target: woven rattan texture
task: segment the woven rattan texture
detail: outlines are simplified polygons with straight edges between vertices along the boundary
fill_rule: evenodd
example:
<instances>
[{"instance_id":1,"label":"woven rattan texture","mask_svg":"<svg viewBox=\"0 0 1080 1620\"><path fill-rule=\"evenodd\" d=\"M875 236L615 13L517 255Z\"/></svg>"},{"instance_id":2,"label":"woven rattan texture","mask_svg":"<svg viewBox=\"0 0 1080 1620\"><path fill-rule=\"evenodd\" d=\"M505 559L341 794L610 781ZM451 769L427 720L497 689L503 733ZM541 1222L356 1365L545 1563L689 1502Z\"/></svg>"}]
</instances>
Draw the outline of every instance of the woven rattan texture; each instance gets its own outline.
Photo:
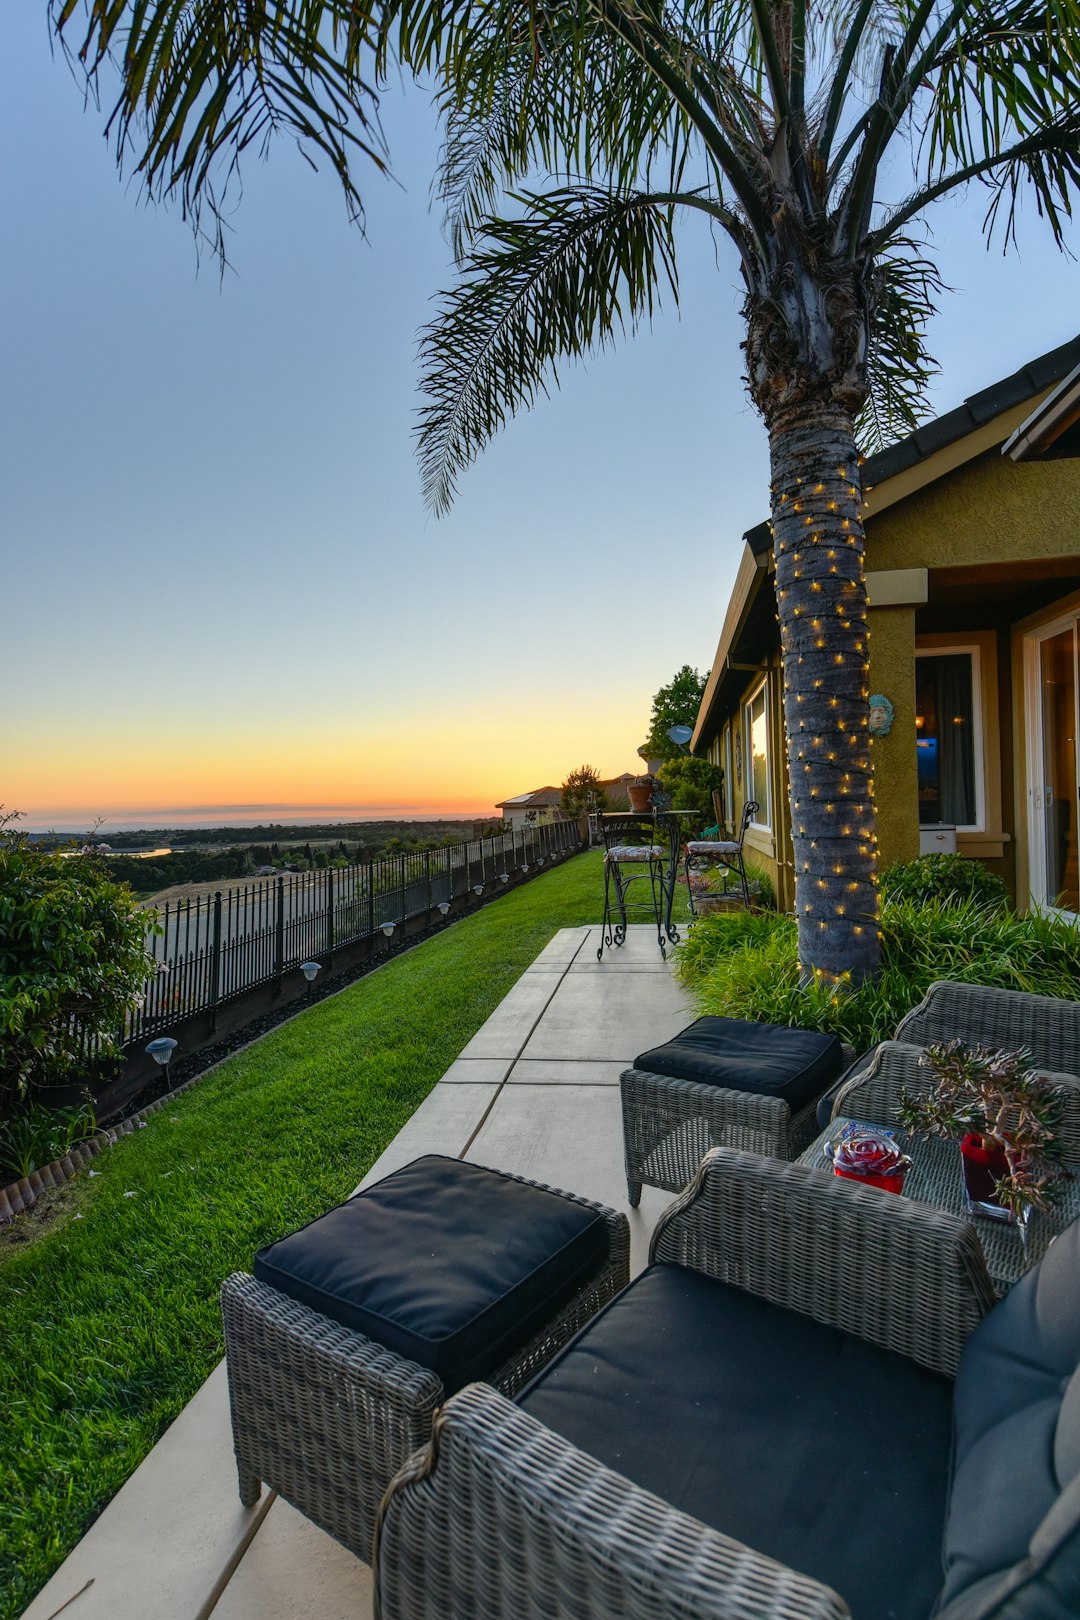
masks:
<instances>
[{"instance_id":1,"label":"woven rattan texture","mask_svg":"<svg viewBox=\"0 0 1080 1620\"><path fill-rule=\"evenodd\" d=\"M928 1368L953 1377L966 1338L996 1298L981 1247L969 1221L896 1195L823 1174L820 1170L722 1149L710 1152L692 1186L664 1213L653 1235L651 1259L688 1266L910 1358Z\"/></svg>"},{"instance_id":2,"label":"woven rattan texture","mask_svg":"<svg viewBox=\"0 0 1080 1620\"><path fill-rule=\"evenodd\" d=\"M395 1482L385 1503L377 1541L375 1620L691 1620L844 1620L850 1612L837 1594L695 1521L601 1465L485 1387L472 1386L451 1399L438 1416L432 1444Z\"/></svg>"},{"instance_id":3,"label":"woven rattan texture","mask_svg":"<svg viewBox=\"0 0 1080 1620\"><path fill-rule=\"evenodd\" d=\"M632 1191L643 1183L679 1193L691 1182L706 1152L712 1147L726 1146L783 1159L795 1158L816 1136L816 1101L794 1115L783 1099L662 1076L631 1068L620 1076L626 1175Z\"/></svg>"},{"instance_id":4,"label":"woven rattan texture","mask_svg":"<svg viewBox=\"0 0 1080 1620\"><path fill-rule=\"evenodd\" d=\"M895 1031L896 1040L922 1046L954 1039L1005 1050L1030 1049L1037 1067L1058 1073L1080 1076L1080 1002L954 982L940 981L931 985L923 1001L902 1020Z\"/></svg>"},{"instance_id":5,"label":"woven rattan texture","mask_svg":"<svg viewBox=\"0 0 1080 1620\"><path fill-rule=\"evenodd\" d=\"M449 1400L436 1421L433 1442L400 1473L383 1503L376 1548L376 1620L842 1620L849 1611L838 1595L694 1521L591 1459L486 1388L473 1386ZM994 1299L981 1251L967 1223L895 1197L834 1180L804 1167L719 1148L708 1155L692 1185L661 1219L654 1240L654 1259L693 1267L952 1374L964 1340Z\"/></svg>"},{"instance_id":6,"label":"woven rattan texture","mask_svg":"<svg viewBox=\"0 0 1080 1620\"><path fill-rule=\"evenodd\" d=\"M257 1501L263 1481L367 1563L370 1559L376 1510L388 1483L407 1458L429 1439L433 1413L445 1396L438 1376L242 1273L223 1284L222 1301L233 1434L241 1498L248 1506ZM500 1388L512 1395L629 1280L629 1229L626 1217L572 1193L560 1195L603 1214L609 1239L605 1263L561 1311L495 1375Z\"/></svg>"}]
</instances>

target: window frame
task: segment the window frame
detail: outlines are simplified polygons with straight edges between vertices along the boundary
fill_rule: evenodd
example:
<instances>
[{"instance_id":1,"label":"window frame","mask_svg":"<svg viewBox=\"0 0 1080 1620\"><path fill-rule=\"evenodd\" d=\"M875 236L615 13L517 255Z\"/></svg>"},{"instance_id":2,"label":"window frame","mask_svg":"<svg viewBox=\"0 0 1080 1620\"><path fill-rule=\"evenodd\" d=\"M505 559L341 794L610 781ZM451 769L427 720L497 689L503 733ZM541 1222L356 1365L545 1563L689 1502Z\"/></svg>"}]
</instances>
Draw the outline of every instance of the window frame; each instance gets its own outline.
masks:
<instances>
[{"instance_id":1,"label":"window frame","mask_svg":"<svg viewBox=\"0 0 1080 1620\"><path fill-rule=\"evenodd\" d=\"M742 707L744 750L743 772L744 778L744 804L754 798L753 745L753 728L751 711L758 698L762 698L763 719L765 734L765 805L759 805L758 816L766 819L752 819L749 824L752 829L772 833L772 792L771 769L772 740L770 732L769 680L767 673L745 697Z\"/></svg>"},{"instance_id":2,"label":"window frame","mask_svg":"<svg viewBox=\"0 0 1080 1620\"><path fill-rule=\"evenodd\" d=\"M925 647L915 646L914 653L916 665L920 659L961 655L968 655L971 667L973 770L976 820L971 823L955 823L957 835L986 831L986 772L983 721L984 696L982 678L982 649L978 643L958 642ZM922 823L920 818L919 827L933 825L933 823ZM920 734L916 726L915 733L917 742Z\"/></svg>"}]
</instances>

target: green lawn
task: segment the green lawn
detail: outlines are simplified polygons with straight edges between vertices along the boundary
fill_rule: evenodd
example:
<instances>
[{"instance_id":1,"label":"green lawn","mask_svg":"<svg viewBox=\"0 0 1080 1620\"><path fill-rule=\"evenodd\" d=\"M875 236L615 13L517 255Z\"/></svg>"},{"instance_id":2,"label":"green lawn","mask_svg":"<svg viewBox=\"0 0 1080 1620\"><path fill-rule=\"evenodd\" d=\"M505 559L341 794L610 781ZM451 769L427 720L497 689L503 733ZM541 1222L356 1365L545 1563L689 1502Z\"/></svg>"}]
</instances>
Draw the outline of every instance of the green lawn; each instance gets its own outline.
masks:
<instances>
[{"instance_id":1,"label":"green lawn","mask_svg":"<svg viewBox=\"0 0 1080 1620\"><path fill-rule=\"evenodd\" d=\"M599 856L593 852L546 873L293 1020L227 1062L109 1151L61 1195L61 1216L31 1244L0 1248L0 1320L3 1324L3 1370L0 1377L0 1616L14 1619L205 1379L222 1353L217 1288L232 1269L250 1269L254 1251L339 1201L349 1193L522 972L559 928L599 920L602 878Z\"/></svg>"}]
</instances>

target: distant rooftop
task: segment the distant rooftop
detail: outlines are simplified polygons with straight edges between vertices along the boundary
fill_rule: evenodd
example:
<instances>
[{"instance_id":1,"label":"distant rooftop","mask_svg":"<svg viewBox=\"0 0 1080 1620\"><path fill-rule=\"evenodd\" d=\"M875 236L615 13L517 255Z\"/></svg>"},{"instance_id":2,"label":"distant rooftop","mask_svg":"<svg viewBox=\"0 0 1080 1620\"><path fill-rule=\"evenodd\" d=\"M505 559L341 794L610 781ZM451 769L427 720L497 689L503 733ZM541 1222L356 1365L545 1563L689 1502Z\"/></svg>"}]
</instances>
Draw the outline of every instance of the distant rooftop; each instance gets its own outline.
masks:
<instances>
[{"instance_id":1,"label":"distant rooftop","mask_svg":"<svg viewBox=\"0 0 1080 1620\"><path fill-rule=\"evenodd\" d=\"M561 788L550 786L542 788L514 796L495 804L495 808L501 809L512 808L547 808L559 805L561 801Z\"/></svg>"}]
</instances>

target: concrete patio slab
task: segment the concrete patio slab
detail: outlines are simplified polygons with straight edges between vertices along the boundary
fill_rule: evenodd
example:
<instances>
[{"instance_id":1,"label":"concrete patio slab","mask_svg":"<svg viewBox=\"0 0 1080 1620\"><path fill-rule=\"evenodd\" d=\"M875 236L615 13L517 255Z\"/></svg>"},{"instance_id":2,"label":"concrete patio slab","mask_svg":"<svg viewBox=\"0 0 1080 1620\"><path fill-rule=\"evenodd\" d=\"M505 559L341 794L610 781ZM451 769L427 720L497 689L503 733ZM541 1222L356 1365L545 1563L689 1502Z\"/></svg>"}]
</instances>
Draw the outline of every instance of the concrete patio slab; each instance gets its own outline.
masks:
<instances>
[{"instance_id":1,"label":"concrete patio slab","mask_svg":"<svg viewBox=\"0 0 1080 1620\"><path fill-rule=\"evenodd\" d=\"M463 1083L445 1087L439 1082L371 1168L359 1186L366 1186L381 1179L424 1154L435 1153L453 1157L463 1157L471 1140L497 1095L500 1088L494 1084Z\"/></svg>"},{"instance_id":2,"label":"concrete patio slab","mask_svg":"<svg viewBox=\"0 0 1080 1620\"><path fill-rule=\"evenodd\" d=\"M620 1073L627 1065L623 1062L599 1060L523 1059L517 1061L510 1069L507 1079L509 1085L530 1084L548 1085L555 1084L598 1085L618 1086Z\"/></svg>"},{"instance_id":3,"label":"concrete patio slab","mask_svg":"<svg viewBox=\"0 0 1080 1620\"><path fill-rule=\"evenodd\" d=\"M450 1067L443 1076L439 1084L481 1083L499 1085L506 1079L512 1067L513 1060L508 1058L490 1059L475 1059L459 1058Z\"/></svg>"},{"instance_id":4,"label":"concrete patio slab","mask_svg":"<svg viewBox=\"0 0 1080 1620\"><path fill-rule=\"evenodd\" d=\"M481 1029L467 1044L460 1055L463 1059L498 1058L515 1059L520 1053L525 1042L563 980L563 970L553 973L523 974Z\"/></svg>"},{"instance_id":5,"label":"concrete patio slab","mask_svg":"<svg viewBox=\"0 0 1080 1620\"><path fill-rule=\"evenodd\" d=\"M670 976L623 972L616 969L609 974L566 974L546 1011L521 1052L523 1059L604 1059L629 1064L641 1052L672 1038L694 1016L684 992Z\"/></svg>"},{"instance_id":6,"label":"concrete patio slab","mask_svg":"<svg viewBox=\"0 0 1080 1620\"><path fill-rule=\"evenodd\" d=\"M574 960L592 931L589 925L579 927L560 929L533 961L532 966L537 967L549 964L566 965Z\"/></svg>"},{"instance_id":7,"label":"concrete patio slab","mask_svg":"<svg viewBox=\"0 0 1080 1620\"><path fill-rule=\"evenodd\" d=\"M212 1613L215 1620L318 1620L371 1620L372 1572L353 1555L278 1497Z\"/></svg>"}]
</instances>

